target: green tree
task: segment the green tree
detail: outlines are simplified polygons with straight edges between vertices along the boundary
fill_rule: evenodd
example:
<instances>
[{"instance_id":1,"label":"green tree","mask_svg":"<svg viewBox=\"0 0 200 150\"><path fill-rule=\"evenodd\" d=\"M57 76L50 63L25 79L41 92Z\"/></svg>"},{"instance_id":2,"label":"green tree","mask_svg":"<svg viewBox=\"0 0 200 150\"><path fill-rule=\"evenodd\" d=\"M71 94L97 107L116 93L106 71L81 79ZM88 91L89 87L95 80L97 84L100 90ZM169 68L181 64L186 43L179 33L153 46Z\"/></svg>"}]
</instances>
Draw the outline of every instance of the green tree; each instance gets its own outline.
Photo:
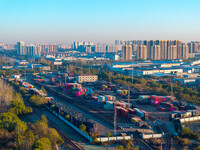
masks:
<instances>
[{"instance_id":1,"label":"green tree","mask_svg":"<svg viewBox=\"0 0 200 150\"><path fill-rule=\"evenodd\" d=\"M48 123L48 120L45 115L41 115L40 123L41 122L42 122L46 124Z\"/></svg>"},{"instance_id":2,"label":"green tree","mask_svg":"<svg viewBox=\"0 0 200 150\"><path fill-rule=\"evenodd\" d=\"M130 150L131 146L132 145L128 142L126 145L126 150Z\"/></svg>"},{"instance_id":3,"label":"green tree","mask_svg":"<svg viewBox=\"0 0 200 150\"><path fill-rule=\"evenodd\" d=\"M52 150L51 145L51 143L48 138L40 138L40 139L36 141L33 147L34 150L38 149L39 150Z\"/></svg>"},{"instance_id":4,"label":"green tree","mask_svg":"<svg viewBox=\"0 0 200 150\"><path fill-rule=\"evenodd\" d=\"M139 146L137 145L135 148L135 150L139 150Z\"/></svg>"},{"instance_id":5,"label":"green tree","mask_svg":"<svg viewBox=\"0 0 200 150\"><path fill-rule=\"evenodd\" d=\"M46 102L46 101L45 97L41 97L37 95L33 95L33 96L29 98L30 103L31 103L35 106L37 107L40 106L44 105Z\"/></svg>"},{"instance_id":6,"label":"green tree","mask_svg":"<svg viewBox=\"0 0 200 150\"><path fill-rule=\"evenodd\" d=\"M81 124L79 128L81 131L85 132L86 130L86 126L83 124Z\"/></svg>"},{"instance_id":7,"label":"green tree","mask_svg":"<svg viewBox=\"0 0 200 150\"><path fill-rule=\"evenodd\" d=\"M116 148L119 150L124 150L124 146L122 145L121 145Z\"/></svg>"},{"instance_id":8,"label":"green tree","mask_svg":"<svg viewBox=\"0 0 200 150\"><path fill-rule=\"evenodd\" d=\"M25 122L20 121L18 122L17 123L15 127L15 132L19 134L24 134L26 132L28 128Z\"/></svg>"},{"instance_id":9,"label":"green tree","mask_svg":"<svg viewBox=\"0 0 200 150\"><path fill-rule=\"evenodd\" d=\"M70 115L66 115L65 118L65 119L69 120L70 119Z\"/></svg>"},{"instance_id":10,"label":"green tree","mask_svg":"<svg viewBox=\"0 0 200 150\"><path fill-rule=\"evenodd\" d=\"M44 87L41 88L42 93L46 94L47 96L47 93Z\"/></svg>"},{"instance_id":11,"label":"green tree","mask_svg":"<svg viewBox=\"0 0 200 150\"><path fill-rule=\"evenodd\" d=\"M109 132L107 132L106 135L107 137L111 137L111 133Z\"/></svg>"}]
</instances>

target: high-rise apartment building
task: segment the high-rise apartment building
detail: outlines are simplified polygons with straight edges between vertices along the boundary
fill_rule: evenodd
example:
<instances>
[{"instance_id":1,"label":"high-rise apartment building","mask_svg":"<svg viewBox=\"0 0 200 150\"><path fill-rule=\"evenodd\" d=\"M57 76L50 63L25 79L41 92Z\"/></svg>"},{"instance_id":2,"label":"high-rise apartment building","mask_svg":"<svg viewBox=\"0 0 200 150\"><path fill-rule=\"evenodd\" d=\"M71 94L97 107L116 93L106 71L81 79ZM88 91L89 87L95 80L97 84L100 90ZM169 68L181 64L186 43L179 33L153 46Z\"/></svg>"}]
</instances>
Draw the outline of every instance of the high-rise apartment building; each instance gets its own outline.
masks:
<instances>
[{"instance_id":1,"label":"high-rise apartment building","mask_svg":"<svg viewBox=\"0 0 200 150\"><path fill-rule=\"evenodd\" d=\"M77 42L78 41L74 42L74 50L82 51L82 52L86 51L86 46L93 46L94 44L95 43L88 41L90 42L79 42L81 41Z\"/></svg>"},{"instance_id":2,"label":"high-rise apartment building","mask_svg":"<svg viewBox=\"0 0 200 150\"><path fill-rule=\"evenodd\" d=\"M19 41L21 42L17 42L17 55L26 55L27 54L25 42Z\"/></svg>"},{"instance_id":3,"label":"high-rise apartment building","mask_svg":"<svg viewBox=\"0 0 200 150\"><path fill-rule=\"evenodd\" d=\"M194 42L190 42L189 44L188 42L189 52L190 53L194 53L198 52L198 43Z\"/></svg>"},{"instance_id":4,"label":"high-rise apartment building","mask_svg":"<svg viewBox=\"0 0 200 150\"><path fill-rule=\"evenodd\" d=\"M179 59L188 58L188 47L183 43L179 40L171 41L173 40L146 40L144 41L144 45L146 45L147 49L147 59L154 60L162 60ZM195 51L193 47L194 44L189 44L191 48L194 52Z\"/></svg>"},{"instance_id":5,"label":"high-rise apartment building","mask_svg":"<svg viewBox=\"0 0 200 150\"><path fill-rule=\"evenodd\" d=\"M124 45L122 48L122 60L124 61L128 61L132 60L132 46L130 45Z\"/></svg>"},{"instance_id":6,"label":"high-rise apartment building","mask_svg":"<svg viewBox=\"0 0 200 150\"><path fill-rule=\"evenodd\" d=\"M160 52L161 50L160 45L153 45L155 46L151 46L151 60L160 60Z\"/></svg>"},{"instance_id":7,"label":"high-rise apartment building","mask_svg":"<svg viewBox=\"0 0 200 150\"><path fill-rule=\"evenodd\" d=\"M187 45L184 44L184 46L183 44L181 50L182 54L182 58L187 59L188 59L189 55L189 50L187 49L189 49Z\"/></svg>"},{"instance_id":8,"label":"high-rise apartment building","mask_svg":"<svg viewBox=\"0 0 200 150\"><path fill-rule=\"evenodd\" d=\"M147 46L143 45L139 45L138 47L137 54L137 59L139 59L146 60L147 58Z\"/></svg>"},{"instance_id":9,"label":"high-rise apartment building","mask_svg":"<svg viewBox=\"0 0 200 150\"><path fill-rule=\"evenodd\" d=\"M47 44L43 44L38 46L42 49L40 50L43 55L44 53L47 54L57 53L58 51L58 46L55 44L51 44L45 45Z\"/></svg>"},{"instance_id":10,"label":"high-rise apartment building","mask_svg":"<svg viewBox=\"0 0 200 150\"><path fill-rule=\"evenodd\" d=\"M104 53L106 52L106 45L102 44L98 44L94 46L95 52Z\"/></svg>"},{"instance_id":11,"label":"high-rise apartment building","mask_svg":"<svg viewBox=\"0 0 200 150\"><path fill-rule=\"evenodd\" d=\"M39 45L35 45L31 44L30 45L26 45L26 51L28 56L36 56L36 55L40 56L41 54L41 47Z\"/></svg>"},{"instance_id":12,"label":"high-rise apartment building","mask_svg":"<svg viewBox=\"0 0 200 150\"><path fill-rule=\"evenodd\" d=\"M118 50L118 45L106 45L106 51L109 52L117 52Z\"/></svg>"},{"instance_id":13,"label":"high-rise apartment building","mask_svg":"<svg viewBox=\"0 0 200 150\"><path fill-rule=\"evenodd\" d=\"M115 45L120 45L120 41L119 40L115 40Z\"/></svg>"},{"instance_id":14,"label":"high-rise apartment building","mask_svg":"<svg viewBox=\"0 0 200 150\"><path fill-rule=\"evenodd\" d=\"M177 59L177 46L175 45L171 45L169 46L168 47L168 58L166 59L170 60L173 59Z\"/></svg>"}]
</instances>

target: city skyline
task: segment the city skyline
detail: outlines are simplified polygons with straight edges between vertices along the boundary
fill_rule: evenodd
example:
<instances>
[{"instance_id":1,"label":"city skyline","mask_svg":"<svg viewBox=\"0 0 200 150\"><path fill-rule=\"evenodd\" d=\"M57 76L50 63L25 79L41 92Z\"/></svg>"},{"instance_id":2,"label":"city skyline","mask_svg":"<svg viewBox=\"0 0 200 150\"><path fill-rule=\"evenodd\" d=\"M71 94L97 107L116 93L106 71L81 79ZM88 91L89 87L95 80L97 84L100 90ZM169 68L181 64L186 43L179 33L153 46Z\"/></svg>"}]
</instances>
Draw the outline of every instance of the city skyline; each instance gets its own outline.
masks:
<instances>
[{"instance_id":1,"label":"city skyline","mask_svg":"<svg viewBox=\"0 0 200 150\"><path fill-rule=\"evenodd\" d=\"M149 1L146 0L142 1L125 1L120 0L100 1L93 1L89 0L83 1L78 0L74 1L62 1L64 0L56 1L51 0L45 1L28 1L22 0L18 1L4 0L0 0L0 12L2 21L0 31L1 34L0 41L6 43L14 43L18 41L24 41L28 43L43 43L47 44L51 43L64 44L69 44L74 42L72 41L93 41L96 43L112 43L116 39L133 40L131 39L152 40L180 40L184 42L195 41L200 40L198 36L200 32L198 25L199 24L198 15L200 11L198 8L200 2L196 0L191 2L186 0L180 1L181 0L174 1L170 0L161 2L157 0Z\"/></svg>"}]
</instances>

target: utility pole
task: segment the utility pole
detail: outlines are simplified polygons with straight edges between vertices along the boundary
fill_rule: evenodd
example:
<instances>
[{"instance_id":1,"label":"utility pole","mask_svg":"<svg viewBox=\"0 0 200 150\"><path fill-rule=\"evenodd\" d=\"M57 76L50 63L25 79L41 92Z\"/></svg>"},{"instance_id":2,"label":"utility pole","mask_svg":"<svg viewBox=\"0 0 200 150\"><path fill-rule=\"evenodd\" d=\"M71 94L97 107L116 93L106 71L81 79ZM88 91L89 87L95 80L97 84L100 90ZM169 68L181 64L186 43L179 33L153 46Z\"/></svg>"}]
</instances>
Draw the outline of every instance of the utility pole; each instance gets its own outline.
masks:
<instances>
[{"instance_id":1,"label":"utility pole","mask_svg":"<svg viewBox=\"0 0 200 150\"><path fill-rule=\"evenodd\" d=\"M25 69L25 82L26 80L26 67Z\"/></svg>"},{"instance_id":2,"label":"utility pole","mask_svg":"<svg viewBox=\"0 0 200 150\"><path fill-rule=\"evenodd\" d=\"M132 63L132 85L133 83L133 61Z\"/></svg>"},{"instance_id":3,"label":"utility pole","mask_svg":"<svg viewBox=\"0 0 200 150\"><path fill-rule=\"evenodd\" d=\"M171 96L173 96L173 80L171 78Z\"/></svg>"},{"instance_id":4,"label":"utility pole","mask_svg":"<svg viewBox=\"0 0 200 150\"><path fill-rule=\"evenodd\" d=\"M114 103L114 133L116 137L116 128L117 120L117 116L116 103Z\"/></svg>"},{"instance_id":5,"label":"utility pole","mask_svg":"<svg viewBox=\"0 0 200 150\"><path fill-rule=\"evenodd\" d=\"M130 84L128 87L128 103L130 103Z\"/></svg>"}]
</instances>

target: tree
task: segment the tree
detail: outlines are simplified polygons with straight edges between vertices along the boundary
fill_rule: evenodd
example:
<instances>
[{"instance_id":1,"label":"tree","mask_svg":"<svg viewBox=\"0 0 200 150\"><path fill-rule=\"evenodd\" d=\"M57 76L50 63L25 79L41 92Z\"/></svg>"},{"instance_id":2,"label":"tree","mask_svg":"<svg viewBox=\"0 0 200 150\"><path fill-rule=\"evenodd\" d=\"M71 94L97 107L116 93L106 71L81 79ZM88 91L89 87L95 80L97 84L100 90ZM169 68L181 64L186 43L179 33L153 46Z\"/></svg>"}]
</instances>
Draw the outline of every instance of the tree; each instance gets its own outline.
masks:
<instances>
[{"instance_id":1,"label":"tree","mask_svg":"<svg viewBox=\"0 0 200 150\"><path fill-rule=\"evenodd\" d=\"M4 113L0 114L0 128L3 128L9 131L10 132L14 131L17 123L21 121L20 120L16 114L8 112L9 113Z\"/></svg>"},{"instance_id":2,"label":"tree","mask_svg":"<svg viewBox=\"0 0 200 150\"><path fill-rule=\"evenodd\" d=\"M41 115L40 122L42 122L46 124L48 123L48 120L45 115Z\"/></svg>"},{"instance_id":3,"label":"tree","mask_svg":"<svg viewBox=\"0 0 200 150\"><path fill-rule=\"evenodd\" d=\"M126 145L126 150L130 150L131 146L132 145L128 142Z\"/></svg>"},{"instance_id":4,"label":"tree","mask_svg":"<svg viewBox=\"0 0 200 150\"><path fill-rule=\"evenodd\" d=\"M25 130L26 132L28 128L25 122L20 121L18 122L17 123L15 127L15 132L19 134L21 134L25 133Z\"/></svg>"},{"instance_id":5,"label":"tree","mask_svg":"<svg viewBox=\"0 0 200 150\"><path fill-rule=\"evenodd\" d=\"M47 93L44 87L41 88L42 93L46 94L47 96Z\"/></svg>"},{"instance_id":6,"label":"tree","mask_svg":"<svg viewBox=\"0 0 200 150\"><path fill-rule=\"evenodd\" d=\"M86 130L86 126L83 124L81 124L79 128L81 131L85 132Z\"/></svg>"},{"instance_id":7,"label":"tree","mask_svg":"<svg viewBox=\"0 0 200 150\"><path fill-rule=\"evenodd\" d=\"M124 146L122 145L121 145L116 148L119 150L124 150Z\"/></svg>"},{"instance_id":8,"label":"tree","mask_svg":"<svg viewBox=\"0 0 200 150\"><path fill-rule=\"evenodd\" d=\"M65 142L63 140L59 135L55 129L51 128L50 128L48 132L48 135L47 136L50 141L53 145L59 144L63 144Z\"/></svg>"},{"instance_id":9,"label":"tree","mask_svg":"<svg viewBox=\"0 0 200 150\"><path fill-rule=\"evenodd\" d=\"M137 145L135 148L135 150L139 150L139 146Z\"/></svg>"},{"instance_id":10,"label":"tree","mask_svg":"<svg viewBox=\"0 0 200 150\"><path fill-rule=\"evenodd\" d=\"M188 138L184 138L182 142L183 145L189 145L190 143L189 139Z\"/></svg>"},{"instance_id":11,"label":"tree","mask_svg":"<svg viewBox=\"0 0 200 150\"><path fill-rule=\"evenodd\" d=\"M70 115L66 115L65 118L65 119L69 120L70 119Z\"/></svg>"},{"instance_id":12,"label":"tree","mask_svg":"<svg viewBox=\"0 0 200 150\"><path fill-rule=\"evenodd\" d=\"M38 140L37 140L34 145L34 147L33 145L34 150L36 149L41 150L52 150L51 145L51 143L48 138L42 138Z\"/></svg>"},{"instance_id":13,"label":"tree","mask_svg":"<svg viewBox=\"0 0 200 150\"><path fill-rule=\"evenodd\" d=\"M37 107L40 106L44 105L46 102L46 101L45 97L41 97L37 95L33 95L30 99L29 97L30 104L31 103L35 106Z\"/></svg>"},{"instance_id":14,"label":"tree","mask_svg":"<svg viewBox=\"0 0 200 150\"><path fill-rule=\"evenodd\" d=\"M109 132L107 132L106 135L107 137L111 137L111 133Z\"/></svg>"}]
</instances>

